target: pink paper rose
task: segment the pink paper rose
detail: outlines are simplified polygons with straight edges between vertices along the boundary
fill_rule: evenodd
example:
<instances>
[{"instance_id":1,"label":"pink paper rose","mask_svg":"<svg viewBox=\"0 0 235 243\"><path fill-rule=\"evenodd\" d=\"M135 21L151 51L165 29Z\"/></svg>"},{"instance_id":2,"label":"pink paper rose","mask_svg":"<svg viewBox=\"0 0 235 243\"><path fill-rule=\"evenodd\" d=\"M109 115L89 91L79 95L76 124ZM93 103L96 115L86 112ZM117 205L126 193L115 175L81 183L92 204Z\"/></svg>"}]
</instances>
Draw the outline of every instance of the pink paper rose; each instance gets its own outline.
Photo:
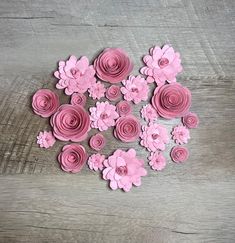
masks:
<instances>
[{"instance_id":1,"label":"pink paper rose","mask_svg":"<svg viewBox=\"0 0 235 243\"><path fill-rule=\"evenodd\" d=\"M146 65L147 66L140 68L140 72L148 76L148 82L156 81L157 85L161 85L165 84L165 81L172 82L176 82L176 78L177 74L181 72L182 70L180 55L177 51L176 53L173 48L168 45L164 45L162 49L160 47L156 46L155 47L150 49L150 55L148 55L144 56L143 60Z\"/></svg>"},{"instance_id":2,"label":"pink paper rose","mask_svg":"<svg viewBox=\"0 0 235 243\"><path fill-rule=\"evenodd\" d=\"M177 117L181 117L188 113L189 109L191 105L191 92L185 87L178 83L170 83L172 84L167 84L159 87L155 89L154 94L152 98L152 104L154 108L155 108L160 116L167 119L172 119Z\"/></svg>"},{"instance_id":3,"label":"pink paper rose","mask_svg":"<svg viewBox=\"0 0 235 243\"><path fill-rule=\"evenodd\" d=\"M124 116L128 115L132 113L132 107L130 103L126 101L120 101L116 106L117 111L120 116Z\"/></svg>"},{"instance_id":4,"label":"pink paper rose","mask_svg":"<svg viewBox=\"0 0 235 243\"><path fill-rule=\"evenodd\" d=\"M170 155L172 159L174 162L179 163L183 162L187 160L189 156L189 152L187 148L185 147L179 146L175 146L171 151Z\"/></svg>"},{"instance_id":5,"label":"pink paper rose","mask_svg":"<svg viewBox=\"0 0 235 243\"><path fill-rule=\"evenodd\" d=\"M87 99L85 95L80 93L73 93L71 97L71 102L69 102L73 105L78 105L85 106L86 102Z\"/></svg>"},{"instance_id":6,"label":"pink paper rose","mask_svg":"<svg viewBox=\"0 0 235 243\"><path fill-rule=\"evenodd\" d=\"M141 75L136 76L130 75L129 78L130 79L124 80L122 82L125 87L123 87L122 86L121 91L124 95L124 99L128 101L132 101L136 104L137 104L142 101L146 101L148 99L148 95L149 89L148 85L145 79L140 76Z\"/></svg>"},{"instance_id":7,"label":"pink paper rose","mask_svg":"<svg viewBox=\"0 0 235 243\"><path fill-rule=\"evenodd\" d=\"M67 172L76 173L80 171L83 167L86 162L87 158L88 157L85 149L82 145L76 144L68 144L70 145L65 145L62 149L61 153L59 154L58 159L60 165L62 169L63 170Z\"/></svg>"},{"instance_id":8,"label":"pink paper rose","mask_svg":"<svg viewBox=\"0 0 235 243\"><path fill-rule=\"evenodd\" d=\"M115 190L119 188L122 189L127 192L132 188L132 184L136 186L140 186L141 184L141 176L146 176L147 172L144 168L144 162L142 159L138 159L136 156L136 151L133 149L129 149L127 152L117 149L112 156L108 157L104 162L105 169L103 171L103 179L106 180L110 180L109 184L112 190Z\"/></svg>"},{"instance_id":9,"label":"pink paper rose","mask_svg":"<svg viewBox=\"0 0 235 243\"><path fill-rule=\"evenodd\" d=\"M155 170L159 171L165 168L166 164L166 159L160 151L156 151L155 153L151 152L150 156L148 158L149 160L149 164L153 170Z\"/></svg>"},{"instance_id":10,"label":"pink paper rose","mask_svg":"<svg viewBox=\"0 0 235 243\"><path fill-rule=\"evenodd\" d=\"M177 125L179 126L174 127L173 132L172 130L173 141L174 139L177 144L185 144L189 141L187 140L190 139L190 135L189 131L186 127L182 125Z\"/></svg>"},{"instance_id":11,"label":"pink paper rose","mask_svg":"<svg viewBox=\"0 0 235 243\"><path fill-rule=\"evenodd\" d=\"M33 95L32 100L32 106L34 113L41 116L42 117L49 117L54 113L55 113L57 109L59 106L59 98L57 94L48 89L40 89Z\"/></svg>"},{"instance_id":12,"label":"pink paper rose","mask_svg":"<svg viewBox=\"0 0 235 243\"><path fill-rule=\"evenodd\" d=\"M90 147L95 150L98 151L104 148L106 144L106 140L104 136L100 133L98 133L96 134L90 138L89 143Z\"/></svg>"},{"instance_id":13,"label":"pink paper rose","mask_svg":"<svg viewBox=\"0 0 235 243\"><path fill-rule=\"evenodd\" d=\"M152 106L151 104L148 104L144 106L143 107L141 110L141 117L147 121L147 122L151 122L157 119L158 117L158 115L156 111Z\"/></svg>"},{"instance_id":14,"label":"pink paper rose","mask_svg":"<svg viewBox=\"0 0 235 243\"><path fill-rule=\"evenodd\" d=\"M46 131L42 132L41 131L37 137L37 145L38 143L41 148L46 148L46 149L53 146L56 141L54 136L53 135L51 131L48 132Z\"/></svg>"},{"instance_id":15,"label":"pink paper rose","mask_svg":"<svg viewBox=\"0 0 235 243\"><path fill-rule=\"evenodd\" d=\"M119 99L120 99L121 95L120 87L116 85L112 85L107 89L106 94L107 99L109 99L111 101L115 101Z\"/></svg>"},{"instance_id":16,"label":"pink paper rose","mask_svg":"<svg viewBox=\"0 0 235 243\"><path fill-rule=\"evenodd\" d=\"M190 129L193 128L197 128L197 127L199 123L199 119L197 115L198 114L192 113L191 112L189 113L182 118L182 121L185 126Z\"/></svg>"},{"instance_id":17,"label":"pink paper rose","mask_svg":"<svg viewBox=\"0 0 235 243\"><path fill-rule=\"evenodd\" d=\"M104 166L103 163L105 159L105 156L98 153L96 154L94 154L89 157L88 161L88 165L90 169L95 171L102 170Z\"/></svg>"},{"instance_id":18,"label":"pink paper rose","mask_svg":"<svg viewBox=\"0 0 235 243\"><path fill-rule=\"evenodd\" d=\"M89 61L87 57L83 56L79 60L74 56L72 55L66 62L64 61L60 61L58 70L54 74L55 77L59 79L58 83L56 84L56 88L61 89L65 89L65 94L70 95L75 92L81 93L85 93L92 85L96 80L94 76L95 76L95 71L92 65L89 65Z\"/></svg>"},{"instance_id":19,"label":"pink paper rose","mask_svg":"<svg viewBox=\"0 0 235 243\"><path fill-rule=\"evenodd\" d=\"M118 48L107 48L98 56L94 62L94 67L96 71L97 76L102 80L105 81L112 83L117 83L124 79L129 75L133 68L133 65L131 61L127 55L122 49Z\"/></svg>"},{"instance_id":20,"label":"pink paper rose","mask_svg":"<svg viewBox=\"0 0 235 243\"><path fill-rule=\"evenodd\" d=\"M94 83L88 90L90 98L91 96L94 99L98 99L98 100L105 96L104 93L105 95L106 90L103 84L99 81L96 83Z\"/></svg>"},{"instance_id":21,"label":"pink paper rose","mask_svg":"<svg viewBox=\"0 0 235 243\"><path fill-rule=\"evenodd\" d=\"M87 136L88 131L90 127L90 120L89 115L85 109L82 106L78 105L73 105L65 104L60 106L55 114L51 117L50 122L53 129L53 135L58 139L63 141L67 141L72 140L70 141L76 142L83 141Z\"/></svg>"}]
</instances>

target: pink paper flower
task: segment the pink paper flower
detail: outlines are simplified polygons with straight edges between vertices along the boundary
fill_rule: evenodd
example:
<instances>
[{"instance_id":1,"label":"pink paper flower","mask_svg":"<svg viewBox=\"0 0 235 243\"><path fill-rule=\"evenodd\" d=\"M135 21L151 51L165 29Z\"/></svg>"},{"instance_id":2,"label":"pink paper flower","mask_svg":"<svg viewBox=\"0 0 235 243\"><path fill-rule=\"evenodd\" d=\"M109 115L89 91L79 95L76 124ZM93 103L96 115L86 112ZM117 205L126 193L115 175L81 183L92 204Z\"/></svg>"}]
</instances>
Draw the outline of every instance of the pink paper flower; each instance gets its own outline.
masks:
<instances>
[{"instance_id":1,"label":"pink paper flower","mask_svg":"<svg viewBox=\"0 0 235 243\"><path fill-rule=\"evenodd\" d=\"M51 117L50 122L51 125L53 129L53 135L58 139L63 141L67 141L72 140L70 141L76 142L83 141L87 136L88 131L90 127L90 120L89 115L85 109L81 106L79 105L75 105L65 104L60 106L55 114Z\"/></svg>"},{"instance_id":2,"label":"pink paper flower","mask_svg":"<svg viewBox=\"0 0 235 243\"><path fill-rule=\"evenodd\" d=\"M132 188L132 184L136 186L140 186L141 184L141 176L146 176L147 172L144 168L144 162L142 159L138 159L136 156L136 151L133 149L129 149L127 152L117 149L112 156L108 157L108 159L104 161L104 164L105 168L102 173L103 173L103 179L106 180L110 180L109 184L112 190L115 190L119 188L122 189L127 192Z\"/></svg>"},{"instance_id":3,"label":"pink paper flower","mask_svg":"<svg viewBox=\"0 0 235 243\"><path fill-rule=\"evenodd\" d=\"M58 160L62 170L66 171L67 172L76 173L80 171L83 167L86 162L87 158L88 157L85 149L82 145L76 144L68 144L70 145L65 145L62 149L62 150L58 157Z\"/></svg>"},{"instance_id":4,"label":"pink paper flower","mask_svg":"<svg viewBox=\"0 0 235 243\"><path fill-rule=\"evenodd\" d=\"M179 125L175 127L174 128L172 132L173 138L177 144L185 144L189 141L187 140L190 139L190 135L189 131L186 127L182 125Z\"/></svg>"},{"instance_id":5,"label":"pink paper flower","mask_svg":"<svg viewBox=\"0 0 235 243\"><path fill-rule=\"evenodd\" d=\"M154 108L155 108L160 116L167 119L172 119L177 117L181 117L188 113L189 109L191 105L191 92L185 87L178 83L170 83L172 84L167 84L156 88L154 92L154 94L152 98L152 104Z\"/></svg>"},{"instance_id":6,"label":"pink paper flower","mask_svg":"<svg viewBox=\"0 0 235 243\"><path fill-rule=\"evenodd\" d=\"M149 160L149 164L153 170L155 170L159 171L165 168L166 164L166 159L160 151L156 151L155 153L151 152L150 156L148 158Z\"/></svg>"},{"instance_id":7,"label":"pink paper flower","mask_svg":"<svg viewBox=\"0 0 235 243\"><path fill-rule=\"evenodd\" d=\"M95 76L95 71L92 65L89 65L89 61L87 57L83 56L79 60L74 56L72 55L66 62L64 61L60 61L58 70L54 74L55 77L59 79L58 83L56 84L56 88L61 89L65 89L65 94L70 95L75 92L81 93L85 93L92 85L96 80L94 76Z\"/></svg>"},{"instance_id":8,"label":"pink paper flower","mask_svg":"<svg viewBox=\"0 0 235 243\"><path fill-rule=\"evenodd\" d=\"M141 75L136 76L130 75L129 78L130 79L124 80L122 82L125 87L123 87L122 86L121 91L124 95L124 99L128 101L132 101L136 104L137 104L142 101L146 101L148 99L148 95L149 89L148 85L145 79L140 76Z\"/></svg>"},{"instance_id":9,"label":"pink paper flower","mask_svg":"<svg viewBox=\"0 0 235 243\"><path fill-rule=\"evenodd\" d=\"M57 94L48 89L40 89L33 95L32 102L32 106L34 113L41 116L42 117L49 117L54 113L55 113L57 109L59 106L59 98Z\"/></svg>"},{"instance_id":10,"label":"pink paper flower","mask_svg":"<svg viewBox=\"0 0 235 243\"><path fill-rule=\"evenodd\" d=\"M176 78L177 74L181 72L182 70L180 55L177 51L176 53L173 48L168 45L164 45L162 49L160 47L156 46L155 47L150 49L150 55L148 55L144 56L143 60L146 65L147 66L140 68L140 72L148 76L148 82L152 82L153 80L158 84L156 85L161 85L165 84L165 81L172 82L176 82Z\"/></svg>"},{"instance_id":11,"label":"pink paper flower","mask_svg":"<svg viewBox=\"0 0 235 243\"><path fill-rule=\"evenodd\" d=\"M89 157L88 161L88 165L90 169L95 171L102 170L104 166L103 163L105 159L105 156L98 153L96 154L94 154Z\"/></svg>"},{"instance_id":12,"label":"pink paper flower","mask_svg":"<svg viewBox=\"0 0 235 243\"><path fill-rule=\"evenodd\" d=\"M141 110L141 117L147 121L147 122L151 122L157 119L158 117L158 115L156 111L152 106L151 104L148 104L144 106L143 107Z\"/></svg>"},{"instance_id":13,"label":"pink paper flower","mask_svg":"<svg viewBox=\"0 0 235 243\"><path fill-rule=\"evenodd\" d=\"M191 112L189 113L182 118L182 121L185 126L190 129L193 128L197 128L197 127L199 123L199 119L197 115L198 114L192 113Z\"/></svg>"},{"instance_id":14,"label":"pink paper flower","mask_svg":"<svg viewBox=\"0 0 235 243\"><path fill-rule=\"evenodd\" d=\"M96 103L96 107L92 107L89 109L91 114L90 116L91 120L91 127L93 128L97 128L101 131L107 130L110 127L115 125L115 121L119 116L117 112L116 113L116 108L113 104L112 106L108 101L104 102L98 102Z\"/></svg>"},{"instance_id":15,"label":"pink paper flower","mask_svg":"<svg viewBox=\"0 0 235 243\"><path fill-rule=\"evenodd\" d=\"M116 106L117 111L120 116L124 116L128 115L132 113L132 107L130 103L126 101L120 101Z\"/></svg>"},{"instance_id":16,"label":"pink paper flower","mask_svg":"<svg viewBox=\"0 0 235 243\"><path fill-rule=\"evenodd\" d=\"M112 85L107 89L106 93L106 97L111 101L115 101L119 99L120 99L121 95L120 87L116 85Z\"/></svg>"},{"instance_id":17,"label":"pink paper flower","mask_svg":"<svg viewBox=\"0 0 235 243\"><path fill-rule=\"evenodd\" d=\"M129 75L133 68L133 65L126 53L121 49L119 48L107 48L98 56L94 62L94 66L96 71L97 76L102 80L105 81L112 83L117 83L124 79Z\"/></svg>"},{"instance_id":18,"label":"pink paper flower","mask_svg":"<svg viewBox=\"0 0 235 243\"><path fill-rule=\"evenodd\" d=\"M41 131L37 137L37 145L38 143L41 148L46 148L46 149L53 146L56 141L54 136L53 135L51 131L47 132L48 131L43 131L42 133Z\"/></svg>"},{"instance_id":19,"label":"pink paper flower","mask_svg":"<svg viewBox=\"0 0 235 243\"><path fill-rule=\"evenodd\" d=\"M151 123L147 126L142 126L142 131L143 131L140 135L141 139L142 139L140 144L145 147L150 151L152 151L154 152L158 150L165 150L165 143L166 145L169 141L169 137L167 131L167 129L163 126L159 124L155 124Z\"/></svg>"},{"instance_id":20,"label":"pink paper flower","mask_svg":"<svg viewBox=\"0 0 235 243\"><path fill-rule=\"evenodd\" d=\"M170 155L173 161L177 163L185 162L188 158L189 156L189 152L187 148L185 147L179 146L175 146L171 151Z\"/></svg>"},{"instance_id":21,"label":"pink paper flower","mask_svg":"<svg viewBox=\"0 0 235 243\"><path fill-rule=\"evenodd\" d=\"M124 142L131 142L136 141L139 137L141 130L141 126L138 119L134 116L133 115L129 115L127 116L123 116L117 119L116 124L116 126L114 132L115 137L119 139Z\"/></svg>"},{"instance_id":22,"label":"pink paper flower","mask_svg":"<svg viewBox=\"0 0 235 243\"><path fill-rule=\"evenodd\" d=\"M78 105L85 106L87 98L86 97L84 94L77 93L73 93L71 97L71 99L70 103L73 105Z\"/></svg>"},{"instance_id":23,"label":"pink paper flower","mask_svg":"<svg viewBox=\"0 0 235 243\"><path fill-rule=\"evenodd\" d=\"M100 133L98 133L96 134L90 138L89 143L90 147L95 150L98 151L104 148L106 144L106 140L104 136Z\"/></svg>"},{"instance_id":24,"label":"pink paper flower","mask_svg":"<svg viewBox=\"0 0 235 243\"><path fill-rule=\"evenodd\" d=\"M103 97L106 95L104 95L106 90L103 84L99 81L96 83L94 83L88 90L90 98L91 96L94 99L98 99L98 100Z\"/></svg>"}]
</instances>

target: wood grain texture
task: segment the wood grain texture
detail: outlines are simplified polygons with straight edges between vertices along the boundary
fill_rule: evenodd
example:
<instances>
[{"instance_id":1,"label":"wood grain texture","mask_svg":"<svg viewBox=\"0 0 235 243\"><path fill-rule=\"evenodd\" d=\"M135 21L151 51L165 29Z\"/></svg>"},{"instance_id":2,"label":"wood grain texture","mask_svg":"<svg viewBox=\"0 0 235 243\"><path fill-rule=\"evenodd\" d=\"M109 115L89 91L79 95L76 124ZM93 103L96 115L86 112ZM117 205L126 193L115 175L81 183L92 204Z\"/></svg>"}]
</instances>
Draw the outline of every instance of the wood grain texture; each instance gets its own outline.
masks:
<instances>
[{"instance_id":1,"label":"wood grain texture","mask_svg":"<svg viewBox=\"0 0 235 243\"><path fill-rule=\"evenodd\" d=\"M231 0L212 0L206 1L179 0L113 1L109 0L53 1L1 0L0 5L0 118L0 242L195 242L234 242L235 234L235 96L235 2ZM191 89L193 97L192 110L200 115L200 128L191 131L191 139L189 144L190 160L179 167L170 161L169 153L172 141L165 154L169 162L167 168L161 173L152 172L146 164L149 176L143 179L142 187L133 189L130 193L111 192L98 174L91 172L86 168L78 175L67 175L59 169L56 159L57 154L65 143L59 141L52 149L45 151L36 146L35 138L39 131L49 128L48 120L39 118L32 113L30 105L31 96L38 89L44 87L54 89L56 81L52 74L58 60L65 59L72 53L78 56L86 55L92 60L101 49L111 46L121 47L126 50L134 62L136 75L142 64L141 58L152 45L170 43L181 53L184 71L177 80ZM103 153L109 154L117 148L137 147L139 156L146 159L147 152L136 143L123 145L112 137L112 129L105 134L110 140ZM180 122L159 120L170 130L171 126ZM62 102L67 102L68 98L62 92L57 90ZM135 107L135 114L139 116L138 111L144 103ZM90 152L87 144L83 143Z\"/></svg>"}]
</instances>

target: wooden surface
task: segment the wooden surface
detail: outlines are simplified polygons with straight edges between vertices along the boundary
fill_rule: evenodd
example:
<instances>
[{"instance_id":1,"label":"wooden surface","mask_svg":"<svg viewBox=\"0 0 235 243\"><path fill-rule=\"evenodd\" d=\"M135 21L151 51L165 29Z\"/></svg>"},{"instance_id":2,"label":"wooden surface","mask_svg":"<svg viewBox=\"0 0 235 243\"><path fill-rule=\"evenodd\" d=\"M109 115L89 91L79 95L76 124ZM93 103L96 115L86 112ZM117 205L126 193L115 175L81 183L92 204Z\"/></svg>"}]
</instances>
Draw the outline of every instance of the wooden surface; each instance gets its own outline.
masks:
<instances>
[{"instance_id":1,"label":"wooden surface","mask_svg":"<svg viewBox=\"0 0 235 243\"><path fill-rule=\"evenodd\" d=\"M235 236L235 88L235 2L231 0L181 0L138 0L104 1L92 0L68 1L42 0L36 1L0 0L0 131L0 242L139 242L234 242ZM171 162L168 155L170 147L165 153L169 162L165 170L160 173L152 172L146 164L149 175L143 179L143 185L139 188L133 188L130 193L114 192L109 190L105 181L101 180L98 174L90 171L86 167L80 174L68 175L59 169L56 157L64 143L59 141L52 149L46 151L38 148L35 139L39 131L48 128L48 121L33 115L30 106L30 98L36 90L43 87L54 88L56 81L50 73L56 69L56 61L67 58L69 54L86 55L92 60L103 47L121 47L127 51L135 64L135 75L142 65L141 58L153 44L161 45L169 42L181 53L184 71L177 80L190 88L193 95L193 103L192 110L199 114L201 124L199 129L191 131L191 139L189 144L190 158L186 164L178 165ZM124 149L137 144L119 144L111 135L111 130L105 135L110 137L110 142L103 152L107 154L119 147ZM146 152L140 146L138 151L139 157L146 158ZM64 103L69 98L58 91ZM168 128L179 121L168 122ZM135 111L137 115L140 105Z\"/></svg>"}]
</instances>

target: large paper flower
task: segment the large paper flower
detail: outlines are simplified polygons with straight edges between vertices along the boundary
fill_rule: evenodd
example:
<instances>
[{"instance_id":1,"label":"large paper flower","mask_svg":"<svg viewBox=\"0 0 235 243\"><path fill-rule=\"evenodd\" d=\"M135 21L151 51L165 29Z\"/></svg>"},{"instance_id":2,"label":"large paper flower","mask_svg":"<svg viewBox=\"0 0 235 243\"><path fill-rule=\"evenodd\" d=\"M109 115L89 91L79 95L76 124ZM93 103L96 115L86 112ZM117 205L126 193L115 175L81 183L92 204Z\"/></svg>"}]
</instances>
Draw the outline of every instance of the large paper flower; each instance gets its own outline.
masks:
<instances>
[{"instance_id":1,"label":"large paper flower","mask_svg":"<svg viewBox=\"0 0 235 243\"><path fill-rule=\"evenodd\" d=\"M132 107L130 103L126 101L120 101L116 106L117 111L120 116L124 116L128 115L132 113Z\"/></svg>"},{"instance_id":2,"label":"large paper flower","mask_svg":"<svg viewBox=\"0 0 235 243\"><path fill-rule=\"evenodd\" d=\"M150 156L148 157L149 161L149 164L153 170L155 170L159 171L165 168L166 164L166 159L163 155L162 152L158 151L154 152L151 152Z\"/></svg>"},{"instance_id":3,"label":"large paper flower","mask_svg":"<svg viewBox=\"0 0 235 243\"><path fill-rule=\"evenodd\" d=\"M107 48L100 54L94 62L94 67L96 71L97 76L102 80L105 81L112 83L117 83L121 81L127 77L133 69L133 65L131 61L127 55L122 49L118 48Z\"/></svg>"},{"instance_id":4,"label":"large paper flower","mask_svg":"<svg viewBox=\"0 0 235 243\"><path fill-rule=\"evenodd\" d=\"M105 159L105 156L98 153L96 154L94 154L89 157L88 161L88 165L90 169L95 171L102 170L104 166L103 163Z\"/></svg>"},{"instance_id":5,"label":"large paper flower","mask_svg":"<svg viewBox=\"0 0 235 243\"><path fill-rule=\"evenodd\" d=\"M175 163L180 163L184 162L188 159L189 155L189 152L187 148L185 147L179 146L175 146L171 151L170 155L172 159Z\"/></svg>"},{"instance_id":6,"label":"large paper flower","mask_svg":"<svg viewBox=\"0 0 235 243\"><path fill-rule=\"evenodd\" d=\"M89 143L90 147L95 150L98 151L104 148L106 144L106 140L104 136L100 133L98 133L96 134L90 138Z\"/></svg>"},{"instance_id":7,"label":"large paper flower","mask_svg":"<svg viewBox=\"0 0 235 243\"><path fill-rule=\"evenodd\" d=\"M104 166L106 167L103 171L103 179L108 180L110 180L109 186L110 184L111 189L115 190L119 188L122 189L127 192L132 188L132 185L139 186L141 185L141 176L143 176L147 175L147 171L144 168L144 162L142 159L138 159L136 156L136 151L133 149L129 149L127 152L117 149L112 156L108 157L108 159L104 161Z\"/></svg>"},{"instance_id":8,"label":"large paper flower","mask_svg":"<svg viewBox=\"0 0 235 243\"><path fill-rule=\"evenodd\" d=\"M121 96L121 94L120 87L116 85L111 85L106 91L106 96L110 101L114 101L118 100Z\"/></svg>"},{"instance_id":9,"label":"large paper flower","mask_svg":"<svg viewBox=\"0 0 235 243\"><path fill-rule=\"evenodd\" d=\"M37 145L38 143L40 147L43 148L48 148L53 146L56 141L54 136L53 135L51 131L47 132L48 131L43 131L42 133L41 131L37 137Z\"/></svg>"},{"instance_id":10,"label":"large paper flower","mask_svg":"<svg viewBox=\"0 0 235 243\"><path fill-rule=\"evenodd\" d=\"M50 122L53 129L53 133L56 138L63 141L67 141L72 140L70 141L77 142L82 141L87 138L87 134L89 129L90 121L89 115L83 107L79 105L73 105L65 104L60 106L56 113L51 117Z\"/></svg>"},{"instance_id":11,"label":"large paper flower","mask_svg":"<svg viewBox=\"0 0 235 243\"><path fill-rule=\"evenodd\" d=\"M98 100L105 96L105 94L104 96L106 90L104 86L104 84L99 81L95 83L88 89L89 95L91 97L94 99L98 99Z\"/></svg>"},{"instance_id":12,"label":"large paper flower","mask_svg":"<svg viewBox=\"0 0 235 243\"><path fill-rule=\"evenodd\" d=\"M182 121L185 126L190 129L192 128L196 128L197 127L199 123L199 119L197 115L197 114L190 112L182 118Z\"/></svg>"},{"instance_id":13,"label":"large paper flower","mask_svg":"<svg viewBox=\"0 0 235 243\"><path fill-rule=\"evenodd\" d=\"M174 127L172 133L173 138L177 144L185 144L189 141L187 140L190 139L190 135L189 131L186 127L182 125L177 125L179 126Z\"/></svg>"},{"instance_id":14,"label":"large paper flower","mask_svg":"<svg viewBox=\"0 0 235 243\"><path fill-rule=\"evenodd\" d=\"M85 95L80 93L73 93L71 97L71 99L70 103L73 105L78 105L85 106L86 102L87 99Z\"/></svg>"}]
</instances>

